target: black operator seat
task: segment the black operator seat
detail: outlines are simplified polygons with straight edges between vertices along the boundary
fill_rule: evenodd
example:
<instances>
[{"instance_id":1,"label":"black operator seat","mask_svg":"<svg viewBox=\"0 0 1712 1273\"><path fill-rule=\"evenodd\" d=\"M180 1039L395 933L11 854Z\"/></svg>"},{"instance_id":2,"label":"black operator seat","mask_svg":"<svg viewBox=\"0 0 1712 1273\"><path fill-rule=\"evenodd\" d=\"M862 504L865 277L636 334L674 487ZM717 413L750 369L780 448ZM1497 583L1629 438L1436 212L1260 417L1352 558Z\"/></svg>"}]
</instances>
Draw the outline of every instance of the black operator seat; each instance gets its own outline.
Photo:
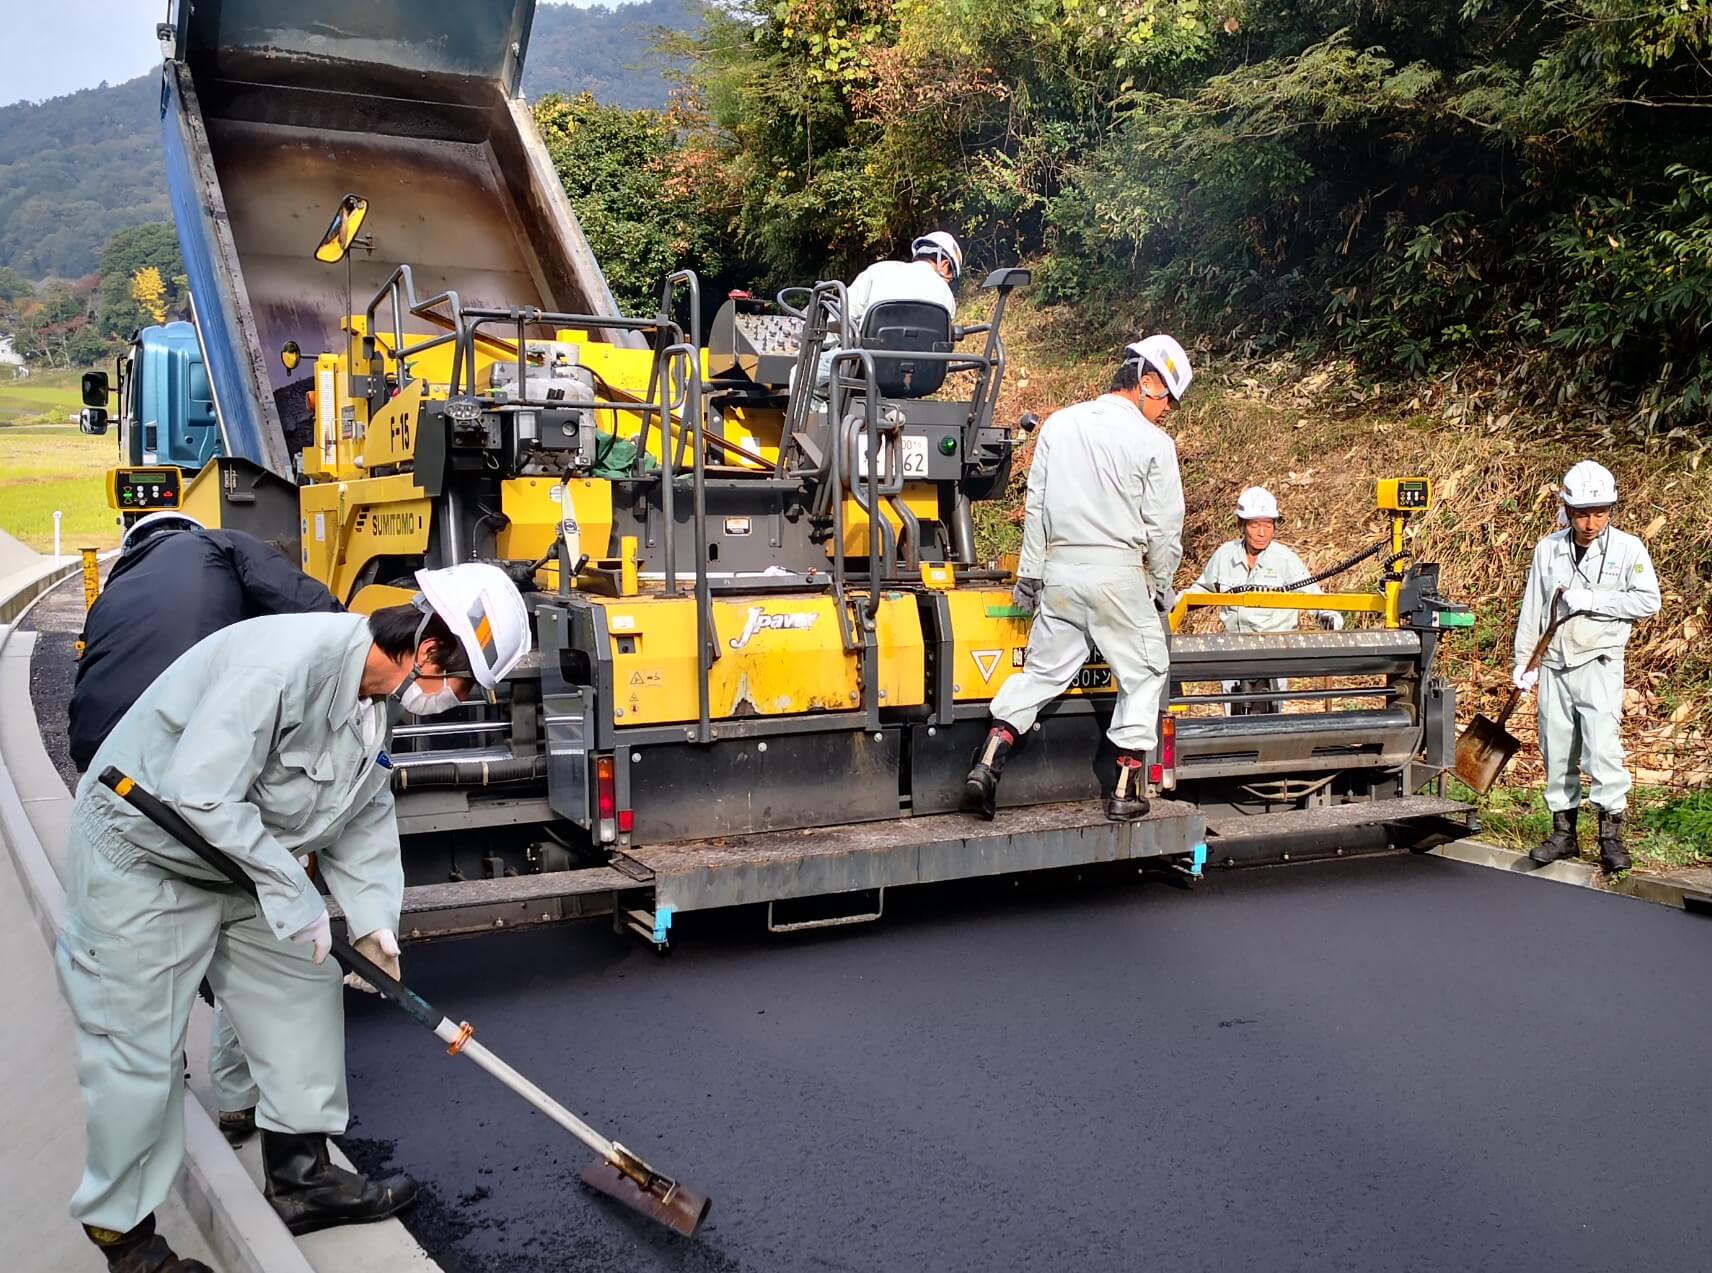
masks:
<instances>
[{"instance_id":1,"label":"black operator seat","mask_svg":"<svg viewBox=\"0 0 1712 1273\"><path fill-rule=\"evenodd\" d=\"M916 353L950 353L954 347L952 339L952 316L940 305L918 301L889 301L875 304L865 312L859 345L874 354L876 381L882 397L908 399L925 397L939 390L945 380L948 363L937 359L917 359L901 356Z\"/></svg>"}]
</instances>

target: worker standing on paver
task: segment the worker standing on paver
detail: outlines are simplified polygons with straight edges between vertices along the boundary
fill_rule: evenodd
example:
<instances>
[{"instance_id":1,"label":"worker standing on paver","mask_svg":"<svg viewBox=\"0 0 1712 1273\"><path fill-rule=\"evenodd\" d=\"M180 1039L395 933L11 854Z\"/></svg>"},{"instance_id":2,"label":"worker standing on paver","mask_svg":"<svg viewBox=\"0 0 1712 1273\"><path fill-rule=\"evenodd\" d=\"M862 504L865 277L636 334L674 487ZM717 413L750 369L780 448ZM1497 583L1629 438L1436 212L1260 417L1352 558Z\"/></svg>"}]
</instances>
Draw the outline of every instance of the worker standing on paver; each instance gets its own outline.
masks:
<instances>
[{"instance_id":1,"label":"worker standing on paver","mask_svg":"<svg viewBox=\"0 0 1712 1273\"><path fill-rule=\"evenodd\" d=\"M963 808L989 819L995 816L997 784L1011 751L1033 725L1040 708L1066 690L1096 645L1109 665L1119 691L1108 736L1119 751L1108 818L1131 821L1146 814L1144 754L1155 747L1169 658L1162 619L1173 605L1172 580L1182 555L1183 495L1174 441L1157 425L1189 388L1193 374L1185 350L1172 336L1154 335L1127 346L1106 395L1052 413L1040 430L1027 483L1025 531L1012 601L1034 615L1024 668L1005 682L991 704L992 724L967 777Z\"/></svg>"},{"instance_id":2,"label":"worker standing on paver","mask_svg":"<svg viewBox=\"0 0 1712 1273\"><path fill-rule=\"evenodd\" d=\"M304 574L282 551L240 530L207 530L190 514L167 510L141 517L128 528L102 591L86 615L73 691L68 705L70 756L81 776L99 747L136 700L177 658L203 638L241 620L271 614L343 611L324 585ZM255 1133L256 1088L232 1024L216 1003L208 1068L222 1131L235 1142Z\"/></svg>"},{"instance_id":3,"label":"worker standing on paver","mask_svg":"<svg viewBox=\"0 0 1712 1273\"><path fill-rule=\"evenodd\" d=\"M258 1112L266 1196L294 1234L387 1217L412 1202L416 1185L401 1174L373 1180L331 1165L326 1136L344 1131L348 1116L339 969L324 962L333 940L326 904L298 860L313 851L359 950L396 976L403 877L385 745L388 699L421 716L454 707L476 682L491 688L529 651L527 606L499 568L475 563L419 574L417 602L364 616L309 614L259 618L228 627L199 643L147 689L94 756L74 802L67 855L66 913L55 965L76 1027L79 1076L88 1112L87 1167L70 1209L118 1273L203 1273L203 1264L178 1259L154 1229L153 1215L181 1166L183 1085L178 1068L192 997L204 975L243 1039L260 1092ZM260 907L95 779L109 765L136 779L242 866L258 886Z\"/></svg>"},{"instance_id":4,"label":"worker standing on paver","mask_svg":"<svg viewBox=\"0 0 1712 1273\"><path fill-rule=\"evenodd\" d=\"M1189 590L1222 593L1246 591L1278 591L1300 583L1292 592L1322 594L1319 584L1308 580L1310 572L1298 554L1275 538L1277 524L1282 520L1276 498L1264 487L1250 486L1239 494L1235 511L1239 536L1216 549ZM1225 631L1233 633L1277 633L1297 630L1299 611L1249 606L1226 606L1219 611ZM1267 678L1262 680L1222 682L1226 693L1280 691L1289 688L1287 678ZM1276 699L1255 703L1240 703L1227 706L1227 715L1277 711ZM1322 627L1336 631L1344 626L1342 615L1335 611L1316 611L1316 619Z\"/></svg>"},{"instance_id":5,"label":"worker standing on paver","mask_svg":"<svg viewBox=\"0 0 1712 1273\"><path fill-rule=\"evenodd\" d=\"M1582 771L1591 779L1590 797L1597 813L1601 867L1610 874L1632 865L1622 837L1630 780L1619 736L1624 690L1624 650L1635 621L1659 612L1661 589L1643 541L1610 525L1618 490L1612 472L1591 459L1574 464L1562 480L1561 503L1568 526L1543 538L1534 551L1515 638L1513 682L1522 693L1538 688L1538 728L1545 783L1545 802L1553 817L1553 831L1530 855L1541 864L1576 855ZM1557 631L1538 669L1526 670L1532 651L1553 618L1573 614Z\"/></svg>"}]
</instances>

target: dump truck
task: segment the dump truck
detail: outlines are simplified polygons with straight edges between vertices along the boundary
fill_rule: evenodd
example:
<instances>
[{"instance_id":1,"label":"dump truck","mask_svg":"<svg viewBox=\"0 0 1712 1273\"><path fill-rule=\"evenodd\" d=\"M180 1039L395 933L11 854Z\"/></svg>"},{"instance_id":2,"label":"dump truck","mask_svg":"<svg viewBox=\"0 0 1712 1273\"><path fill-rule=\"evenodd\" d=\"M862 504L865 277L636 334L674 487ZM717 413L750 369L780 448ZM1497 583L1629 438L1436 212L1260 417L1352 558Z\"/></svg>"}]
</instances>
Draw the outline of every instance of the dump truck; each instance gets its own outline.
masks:
<instances>
[{"instance_id":1,"label":"dump truck","mask_svg":"<svg viewBox=\"0 0 1712 1273\"><path fill-rule=\"evenodd\" d=\"M220 454L171 489L118 474L128 516L167 506L294 544L305 569L358 611L409 599L414 570L480 559L500 564L526 592L536 649L493 695L441 717L396 722L392 743L399 822L406 839L406 934L464 933L601 914L663 949L682 912L760 903L776 930L874 919L894 886L1128 861L1192 883L1209 863L1439 842L1467 832L1468 808L1444 797L1455 697L1433 668L1443 629L1458 609L1438 596L1436 567L1411 561L1406 528L1431 500L1425 479L1380 486L1383 576L1373 589L1315 597L1312 605L1368 616L1348 632L1176 636L1150 815L1137 823L1107 822L1099 803L1114 689L1097 656L1017 752L990 824L958 813L963 779L997 690L1025 658L1029 621L1010 606L1011 569L977 550L973 505L1003 496L1031 420L999 420L1005 307L1028 271L998 268L984 279L983 321L957 326L937 307L878 305L853 326L836 280L788 290L771 301L736 292L707 311L692 271L665 278L655 312L625 316L615 304L518 90L533 12L532 0L440 5L384 0L362 6L199 0L163 31L162 119L168 178L221 439ZM1223 682L1291 677L1285 712L1225 714L1245 696ZM1234 599L1188 596L1182 610Z\"/></svg>"}]
</instances>

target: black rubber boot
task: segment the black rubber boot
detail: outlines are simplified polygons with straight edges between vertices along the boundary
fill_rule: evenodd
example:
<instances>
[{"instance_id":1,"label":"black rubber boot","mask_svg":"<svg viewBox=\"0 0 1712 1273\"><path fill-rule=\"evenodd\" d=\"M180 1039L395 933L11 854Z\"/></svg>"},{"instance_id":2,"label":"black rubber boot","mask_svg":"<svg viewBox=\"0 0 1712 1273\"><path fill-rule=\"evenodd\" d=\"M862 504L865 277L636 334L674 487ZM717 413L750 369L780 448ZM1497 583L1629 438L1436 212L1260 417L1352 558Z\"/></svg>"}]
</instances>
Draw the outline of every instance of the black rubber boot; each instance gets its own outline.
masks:
<instances>
[{"instance_id":1,"label":"black rubber boot","mask_svg":"<svg viewBox=\"0 0 1712 1273\"><path fill-rule=\"evenodd\" d=\"M177 1256L164 1239L155 1232L155 1217L151 1214L129 1231L124 1234L85 1225L85 1233L104 1254L110 1273L213 1273L212 1269L202 1262Z\"/></svg>"},{"instance_id":2,"label":"black rubber boot","mask_svg":"<svg viewBox=\"0 0 1712 1273\"><path fill-rule=\"evenodd\" d=\"M1624 813L1620 812L1610 812L1600 809L1598 813L1598 837L1601 867L1607 875L1631 869L1632 862L1623 840Z\"/></svg>"},{"instance_id":3,"label":"black rubber boot","mask_svg":"<svg viewBox=\"0 0 1712 1273\"><path fill-rule=\"evenodd\" d=\"M1006 722L994 721L976 754L966 780L962 810L992 821L996 813L996 794L1000 776L1020 733Z\"/></svg>"},{"instance_id":4,"label":"black rubber boot","mask_svg":"<svg viewBox=\"0 0 1712 1273\"><path fill-rule=\"evenodd\" d=\"M1146 816L1151 806L1146 796L1146 770L1145 759L1140 753L1120 752L1117 759L1117 773L1112 795L1107 802L1106 813L1109 820L1134 821Z\"/></svg>"},{"instance_id":5,"label":"black rubber boot","mask_svg":"<svg viewBox=\"0 0 1712 1273\"><path fill-rule=\"evenodd\" d=\"M406 1175L396 1174L373 1180L330 1163L326 1135L282 1133L263 1128L260 1134L266 1196L293 1235L303 1235L339 1225L383 1220L408 1206L414 1200L418 1185Z\"/></svg>"},{"instance_id":6,"label":"black rubber boot","mask_svg":"<svg viewBox=\"0 0 1712 1273\"><path fill-rule=\"evenodd\" d=\"M218 1117L219 1128L230 1144L239 1145L256 1133L255 1106L239 1111L221 1111Z\"/></svg>"},{"instance_id":7,"label":"black rubber boot","mask_svg":"<svg viewBox=\"0 0 1712 1273\"><path fill-rule=\"evenodd\" d=\"M1550 836L1530 852L1530 858L1542 866L1564 858L1571 858L1578 855L1577 831L1578 808L1553 813L1553 830Z\"/></svg>"}]
</instances>

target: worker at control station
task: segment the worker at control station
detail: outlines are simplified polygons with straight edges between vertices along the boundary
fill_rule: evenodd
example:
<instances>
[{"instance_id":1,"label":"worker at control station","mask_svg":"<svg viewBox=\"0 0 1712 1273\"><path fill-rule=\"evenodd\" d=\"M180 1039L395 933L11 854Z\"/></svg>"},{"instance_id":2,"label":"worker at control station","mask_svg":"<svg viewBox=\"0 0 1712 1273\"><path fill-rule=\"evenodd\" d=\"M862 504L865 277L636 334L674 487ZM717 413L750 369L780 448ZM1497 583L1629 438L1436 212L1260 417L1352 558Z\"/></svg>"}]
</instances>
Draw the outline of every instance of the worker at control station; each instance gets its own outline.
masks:
<instances>
[{"instance_id":1,"label":"worker at control station","mask_svg":"<svg viewBox=\"0 0 1712 1273\"><path fill-rule=\"evenodd\" d=\"M1041 708L1066 690L1096 645L1110 667L1119 690L1108 736L1119 752L1107 817L1132 821L1147 814L1145 754L1155 749L1169 658L1162 618L1173 605L1172 580L1181 559L1184 500L1174 441L1158 424L1190 388L1193 373L1186 353L1173 337L1155 334L1126 347L1106 395L1052 413L1039 431L1027 485L1025 531L1012 601L1034 615L1024 667L1004 682L991 704L992 723L967 776L963 808L991 820L995 815L998 782L1011 752L1031 729Z\"/></svg>"},{"instance_id":2,"label":"worker at control station","mask_svg":"<svg viewBox=\"0 0 1712 1273\"><path fill-rule=\"evenodd\" d=\"M192 997L205 976L244 1043L256 1080L265 1194L293 1234L381 1219L411 1203L417 1187L402 1174L370 1179L330 1163L327 1136L343 1133L348 1119L341 973L327 958L333 938L327 905L299 859L312 851L359 951L396 975L403 876L387 756L388 702L421 716L449 710L478 684L492 689L531 646L527 609L515 585L497 566L473 563L418 573L415 603L362 615L273 615L232 625L198 643L146 689L94 755L74 801L68 842L65 916L54 962L70 1010L88 1122L86 1169L70 1208L117 1273L207 1273L204 1264L176 1257L153 1223L183 1158L183 1084L179 1066ZM110 765L158 796L254 879L260 906L96 779Z\"/></svg>"},{"instance_id":3,"label":"worker at control station","mask_svg":"<svg viewBox=\"0 0 1712 1273\"><path fill-rule=\"evenodd\" d=\"M192 515L164 510L140 518L128 528L101 593L87 613L69 708L70 755L79 773L86 771L98 748L141 694L180 656L205 637L243 619L272 614L342 612L343 608L322 584L301 572L283 551L245 532L225 529L207 530ZM235 1142L254 1134L257 1094L249 1067L228 1016L215 1004L209 1069L221 1130Z\"/></svg>"},{"instance_id":4,"label":"worker at control station","mask_svg":"<svg viewBox=\"0 0 1712 1273\"><path fill-rule=\"evenodd\" d=\"M1238 536L1216 549L1189 590L1219 593L1286 590L1310 594L1322 594L1318 582L1307 582L1311 573L1298 554L1275 538L1277 526L1282 520L1276 498L1264 487L1250 486L1239 494L1235 508ZM1299 610L1227 605L1219 611L1225 631L1233 633L1272 633L1294 631L1298 628ZM1225 693L1261 693L1287 690L1287 678L1223 681ZM1277 711L1278 700L1242 701L1227 706L1227 715ZM1319 625L1329 630L1341 630L1345 624L1340 612L1327 610L1314 612Z\"/></svg>"},{"instance_id":5,"label":"worker at control station","mask_svg":"<svg viewBox=\"0 0 1712 1273\"><path fill-rule=\"evenodd\" d=\"M961 277L964 256L958 241L947 231L934 231L912 241L910 261L882 260L864 269L846 289L851 332L859 336L865 316L874 305L896 301L913 301L939 306L954 318L957 307L953 287ZM816 395L825 397L837 341L829 336L821 354L816 375Z\"/></svg>"},{"instance_id":6,"label":"worker at control station","mask_svg":"<svg viewBox=\"0 0 1712 1273\"><path fill-rule=\"evenodd\" d=\"M1644 542L1610 524L1618 495L1614 476L1603 465L1584 459L1565 473L1560 494L1564 528L1549 534L1535 547L1515 637L1513 683L1522 693L1538 690L1538 733L1544 772L1545 802L1553 817L1552 833L1530 855L1539 864L1578 855L1577 831L1583 771L1591 781L1590 799L1597 812L1600 865L1609 874L1631 867L1622 831L1631 781L1619 735L1624 693L1624 650L1634 623L1660 611L1661 597L1658 580ZM1534 649L1551 621L1566 615L1536 669L1527 668Z\"/></svg>"}]
</instances>

